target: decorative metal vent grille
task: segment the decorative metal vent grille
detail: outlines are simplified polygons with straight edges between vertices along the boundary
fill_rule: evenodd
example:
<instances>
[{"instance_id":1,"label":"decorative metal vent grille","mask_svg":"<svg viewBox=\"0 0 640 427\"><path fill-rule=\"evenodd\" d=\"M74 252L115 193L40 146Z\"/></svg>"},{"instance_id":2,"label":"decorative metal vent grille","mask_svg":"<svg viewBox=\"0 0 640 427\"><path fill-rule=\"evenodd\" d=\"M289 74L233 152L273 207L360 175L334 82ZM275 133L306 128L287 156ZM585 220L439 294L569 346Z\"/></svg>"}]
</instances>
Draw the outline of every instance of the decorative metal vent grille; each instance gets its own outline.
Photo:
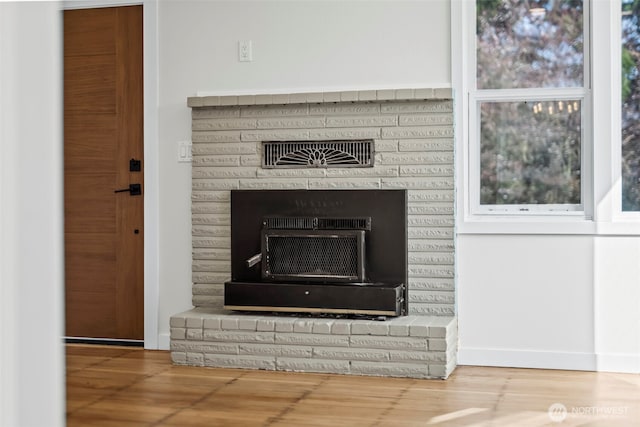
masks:
<instances>
[{"instance_id":1,"label":"decorative metal vent grille","mask_svg":"<svg viewBox=\"0 0 640 427\"><path fill-rule=\"evenodd\" d=\"M318 218L317 225L317 229L334 230L371 230L371 218Z\"/></svg>"},{"instance_id":2,"label":"decorative metal vent grille","mask_svg":"<svg viewBox=\"0 0 640 427\"><path fill-rule=\"evenodd\" d=\"M269 252L268 259L268 271L271 276L307 277L347 278L358 279L358 260L357 241L355 236L309 236L301 237L269 236L268 241Z\"/></svg>"},{"instance_id":3,"label":"decorative metal vent grille","mask_svg":"<svg viewBox=\"0 0 640 427\"><path fill-rule=\"evenodd\" d=\"M371 230L371 217L358 217L342 218L326 217L322 218L314 217L264 217L263 224L265 229L301 230Z\"/></svg>"},{"instance_id":4,"label":"decorative metal vent grille","mask_svg":"<svg viewBox=\"0 0 640 427\"><path fill-rule=\"evenodd\" d=\"M315 228L315 224L316 218L310 217L265 217L264 220L264 228L269 229L290 229L307 230L311 230Z\"/></svg>"},{"instance_id":5,"label":"decorative metal vent grille","mask_svg":"<svg viewBox=\"0 0 640 427\"><path fill-rule=\"evenodd\" d=\"M344 140L322 141L263 141L263 168L305 168L328 167L372 167L374 159L374 141L370 140Z\"/></svg>"}]
</instances>

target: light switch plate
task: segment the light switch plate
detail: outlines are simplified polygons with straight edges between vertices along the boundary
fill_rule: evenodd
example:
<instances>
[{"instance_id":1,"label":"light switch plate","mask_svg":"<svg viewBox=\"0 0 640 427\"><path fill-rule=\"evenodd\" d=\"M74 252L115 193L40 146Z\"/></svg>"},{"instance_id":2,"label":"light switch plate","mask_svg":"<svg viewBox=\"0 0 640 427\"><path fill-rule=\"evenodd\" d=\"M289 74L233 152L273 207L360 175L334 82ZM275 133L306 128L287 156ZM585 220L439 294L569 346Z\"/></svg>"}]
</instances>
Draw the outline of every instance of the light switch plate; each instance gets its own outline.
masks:
<instances>
[{"instance_id":1,"label":"light switch plate","mask_svg":"<svg viewBox=\"0 0 640 427\"><path fill-rule=\"evenodd\" d=\"M192 145L191 141L178 141L178 162L192 162Z\"/></svg>"}]
</instances>

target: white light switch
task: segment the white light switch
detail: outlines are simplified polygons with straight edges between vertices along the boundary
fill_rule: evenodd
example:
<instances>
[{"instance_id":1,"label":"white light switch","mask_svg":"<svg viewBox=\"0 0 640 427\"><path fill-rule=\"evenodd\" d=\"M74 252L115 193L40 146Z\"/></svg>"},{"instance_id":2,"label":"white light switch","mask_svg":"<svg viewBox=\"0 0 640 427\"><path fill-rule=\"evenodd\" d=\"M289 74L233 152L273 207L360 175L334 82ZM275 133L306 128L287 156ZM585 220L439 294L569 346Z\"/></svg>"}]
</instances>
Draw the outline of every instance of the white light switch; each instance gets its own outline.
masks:
<instances>
[{"instance_id":1,"label":"white light switch","mask_svg":"<svg viewBox=\"0 0 640 427\"><path fill-rule=\"evenodd\" d=\"M178 144L178 162L191 162L192 160L192 143L189 141L179 141Z\"/></svg>"},{"instance_id":2,"label":"white light switch","mask_svg":"<svg viewBox=\"0 0 640 427\"><path fill-rule=\"evenodd\" d=\"M252 40L242 40L238 42L238 57L240 62L248 62L252 61Z\"/></svg>"}]
</instances>

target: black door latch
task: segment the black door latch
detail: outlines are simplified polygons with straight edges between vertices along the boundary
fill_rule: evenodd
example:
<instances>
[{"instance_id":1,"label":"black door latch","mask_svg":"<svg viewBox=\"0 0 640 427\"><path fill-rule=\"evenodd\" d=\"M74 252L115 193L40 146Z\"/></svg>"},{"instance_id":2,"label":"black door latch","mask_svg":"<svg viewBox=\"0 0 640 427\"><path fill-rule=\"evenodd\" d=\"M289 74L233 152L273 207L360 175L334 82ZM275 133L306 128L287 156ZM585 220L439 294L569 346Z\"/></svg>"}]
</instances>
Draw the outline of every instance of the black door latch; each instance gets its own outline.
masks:
<instances>
[{"instance_id":1,"label":"black door latch","mask_svg":"<svg viewBox=\"0 0 640 427\"><path fill-rule=\"evenodd\" d=\"M132 196L140 195L142 194L141 189L141 184L130 184L128 188L116 190L115 189L114 193L126 192L130 192L131 197Z\"/></svg>"}]
</instances>

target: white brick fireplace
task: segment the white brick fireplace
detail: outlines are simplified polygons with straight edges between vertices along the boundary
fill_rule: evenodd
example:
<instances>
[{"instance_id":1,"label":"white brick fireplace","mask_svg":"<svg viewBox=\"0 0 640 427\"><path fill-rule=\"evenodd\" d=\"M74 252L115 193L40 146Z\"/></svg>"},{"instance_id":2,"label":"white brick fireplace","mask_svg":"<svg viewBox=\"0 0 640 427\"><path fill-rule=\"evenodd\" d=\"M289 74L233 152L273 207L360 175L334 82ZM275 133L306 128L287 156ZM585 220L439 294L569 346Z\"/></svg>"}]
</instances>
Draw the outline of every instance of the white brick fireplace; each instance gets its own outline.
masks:
<instances>
[{"instance_id":1,"label":"white brick fireplace","mask_svg":"<svg viewBox=\"0 0 640 427\"><path fill-rule=\"evenodd\" d=\"M174 363L190 365L427 378L445 378L456 368L457 322L455 315L454 232L454 173L453 110L451 89L414 89L261 95L191 97L187 105L192 108L193 151L192 178L193 309L171 317L171 350ZM222 309L224 282L230 279L230 192L235 189L408 189L408 316L384 320L340 319L238 313ZM373 139L375 155L373 168L319 168L263 169L261 158L262 141L317 141Z\"/></svg>"}]
</instances>

